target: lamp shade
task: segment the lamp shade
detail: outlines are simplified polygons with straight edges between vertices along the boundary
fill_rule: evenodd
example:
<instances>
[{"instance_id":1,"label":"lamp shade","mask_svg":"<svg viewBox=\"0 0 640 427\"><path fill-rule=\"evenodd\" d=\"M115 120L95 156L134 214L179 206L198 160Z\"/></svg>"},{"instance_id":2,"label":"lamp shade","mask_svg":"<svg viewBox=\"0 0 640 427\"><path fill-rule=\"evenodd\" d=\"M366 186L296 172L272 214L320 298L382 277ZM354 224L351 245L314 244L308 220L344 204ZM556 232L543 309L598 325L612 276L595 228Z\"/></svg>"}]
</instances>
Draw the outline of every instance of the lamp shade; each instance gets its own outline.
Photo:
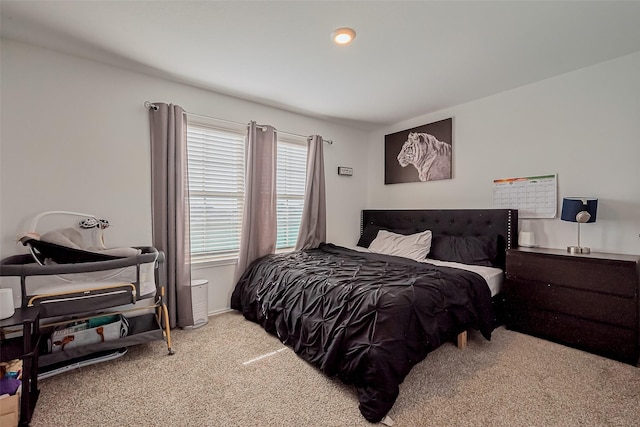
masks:
<instances>
[{"instance_id":1,"label":"lamp shade","mask_svg":"<svg viewBox=\"0 0 640 427\"><path fill-rule=\"evenodd\" d=\"M563 199L561 216L561 220L570 222L591 223L596 222L596 218L598 199L592 198L586 198L568 197ZM589 214L589 218L585 220L587 216L583 214L579 216L582 212L586 212Z\"/></svg>"}]
</instances>

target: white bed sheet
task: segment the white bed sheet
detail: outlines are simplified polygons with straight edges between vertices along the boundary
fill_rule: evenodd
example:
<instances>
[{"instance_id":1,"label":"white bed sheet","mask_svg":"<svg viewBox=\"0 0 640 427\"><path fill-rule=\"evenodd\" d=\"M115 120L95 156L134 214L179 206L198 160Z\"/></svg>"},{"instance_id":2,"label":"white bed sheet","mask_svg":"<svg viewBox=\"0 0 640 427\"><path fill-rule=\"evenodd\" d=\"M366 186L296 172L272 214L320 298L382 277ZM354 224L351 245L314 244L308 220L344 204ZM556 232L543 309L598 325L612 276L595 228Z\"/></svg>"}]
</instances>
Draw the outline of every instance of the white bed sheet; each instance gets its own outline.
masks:
<instances>
[{"instance_id":1,"label":"white bed sheet","mask_svg":"<svg viewBox=\"0 0 640 427\"><path fill-rule=\"evenodd\" d=\"M441 261L427 258L420 262L431 264L433 265L457 268L477 273L485 280L491 292L492 297L500 293L502 289L502 285L504 280L504 274L503 270L495 267L491 267L465 264L455 262ZM364 252L373 253L367 248L356 246L345 246L349 249Z\"/></svg>"},{"instance_id":2,"label":"white bed sheet","mask_svg":"<svg viewBox=\"0 0 640 427\"><path fill-rule=\"evenodd\" d=\"M500 293L504 277L504 273L501 269L494 267L471 265L453 262L449 262L430 259L428 258L421 262L442 266L457 268L477 273L484 278L491 291L491 295L492 297Z\"/></svg>"}]
</instances>

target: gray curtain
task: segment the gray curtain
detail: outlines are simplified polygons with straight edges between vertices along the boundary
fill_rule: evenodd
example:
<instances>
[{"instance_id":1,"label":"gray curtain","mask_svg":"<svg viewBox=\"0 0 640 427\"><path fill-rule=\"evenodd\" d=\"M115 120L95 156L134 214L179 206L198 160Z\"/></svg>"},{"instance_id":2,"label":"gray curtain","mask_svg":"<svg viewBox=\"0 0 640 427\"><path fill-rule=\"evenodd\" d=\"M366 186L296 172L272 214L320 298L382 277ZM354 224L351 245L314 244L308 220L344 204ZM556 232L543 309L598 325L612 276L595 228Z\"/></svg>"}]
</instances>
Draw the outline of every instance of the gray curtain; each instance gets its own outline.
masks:
<instances>
[{"instance_id":1,"label":"gray curtain","mask_svg":"<svg viewBox=\"0 0 640 427\"><path fill-rule=\"evenodd\" d=\"M248 127L245 155L245 200L239 257L236 275L236 282L251 263L258 258L275 252L277 232L277 223L276 204L277 200L276 185L276 175L277 141L276 130L271 126L258 126L252 121Z\"/></svg>"},{"instance_id":2,"label":"gray curtain","mask_svg":"<svg viewBox=\"0 0 640 427\"><path fill-rule=\"evenodd\" d=\"M165 286L170 326L177 326L181 327L193 325L193 315L191 295L191 286L189 220L186 132L187 126L184 111L181 107L171 104L155 103L156 109L149 109L151 144L152 202L152 237L154 247L164 252L166 257L164 267L166 283L160 283Z\"/></svg>"},{"instance_id":3,"label":"gray curtain","mask_svg":"<svg viewBox=\"0 0 640 427\"><path fill-rule=\"evenodd\" d=\"M323 148L324 142L322 137L317 134L309 138L309 143L307 155L305 196L300 229L295 249L298 250L317 248L319 244L326 241L326 206L325 183Z\"/></svg>"}]
</instances>

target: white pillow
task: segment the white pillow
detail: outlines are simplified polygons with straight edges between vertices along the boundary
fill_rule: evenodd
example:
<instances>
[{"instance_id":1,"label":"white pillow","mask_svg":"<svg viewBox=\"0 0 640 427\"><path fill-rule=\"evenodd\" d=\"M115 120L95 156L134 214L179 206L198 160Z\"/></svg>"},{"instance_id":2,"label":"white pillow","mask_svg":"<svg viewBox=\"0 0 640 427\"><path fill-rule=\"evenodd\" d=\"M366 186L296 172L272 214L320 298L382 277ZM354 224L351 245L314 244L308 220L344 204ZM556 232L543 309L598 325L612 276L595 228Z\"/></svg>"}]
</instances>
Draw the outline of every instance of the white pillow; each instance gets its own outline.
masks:
<instances>
[{"instance_id":1,"label":"white pillow","mask_svg":"<svg viewBox=\"0 0 640 427\"><path fill-rule=\"evenodd\" d=\"M385 230L380 230L375 238L369 247L370 252L404 257L419 261L423 261L427 256L430 250L432 237L432 233L429 229L423 232L410 235L405 235L393 233Z\"/></svg>"}]
</instances>

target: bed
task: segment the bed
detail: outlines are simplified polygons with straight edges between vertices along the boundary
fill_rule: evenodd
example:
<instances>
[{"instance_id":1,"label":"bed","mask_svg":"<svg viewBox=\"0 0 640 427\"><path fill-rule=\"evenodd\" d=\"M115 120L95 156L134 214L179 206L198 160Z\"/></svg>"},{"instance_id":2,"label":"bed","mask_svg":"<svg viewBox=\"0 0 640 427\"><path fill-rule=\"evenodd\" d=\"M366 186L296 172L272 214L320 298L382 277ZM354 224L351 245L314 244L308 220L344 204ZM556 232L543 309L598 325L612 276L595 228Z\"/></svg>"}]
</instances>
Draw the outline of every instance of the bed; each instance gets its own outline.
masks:
<instances>
[{"instance_id":1,"label":"bed","mask_svg":"<svg viewBox=\"0 0 640 427\"><path fill-rule=\"evenodd\" d=\"M489 341L499 318L500 284L491 289L486 278L472 269L479 267L503 271L508 248L517 245L517 211L508 209L474 209L470 210L363 210L361 220L361 234L357 248L348 248L326 243L315 249L266 256L252 263L236 284L231 300L231 307L242 312L245 318L261 325L266 331L275 335L304 359L329 376L338 376L344 383L356 386L361 414L370 422L380 422L392 407L399 393L399 386L412 367L445 342L452 341L469 329L477 329ZM471 269L458 268L461 260L475 263ZM405 244L410 248L409 254L395 252Z\"/></svg>"}]
</instances>

